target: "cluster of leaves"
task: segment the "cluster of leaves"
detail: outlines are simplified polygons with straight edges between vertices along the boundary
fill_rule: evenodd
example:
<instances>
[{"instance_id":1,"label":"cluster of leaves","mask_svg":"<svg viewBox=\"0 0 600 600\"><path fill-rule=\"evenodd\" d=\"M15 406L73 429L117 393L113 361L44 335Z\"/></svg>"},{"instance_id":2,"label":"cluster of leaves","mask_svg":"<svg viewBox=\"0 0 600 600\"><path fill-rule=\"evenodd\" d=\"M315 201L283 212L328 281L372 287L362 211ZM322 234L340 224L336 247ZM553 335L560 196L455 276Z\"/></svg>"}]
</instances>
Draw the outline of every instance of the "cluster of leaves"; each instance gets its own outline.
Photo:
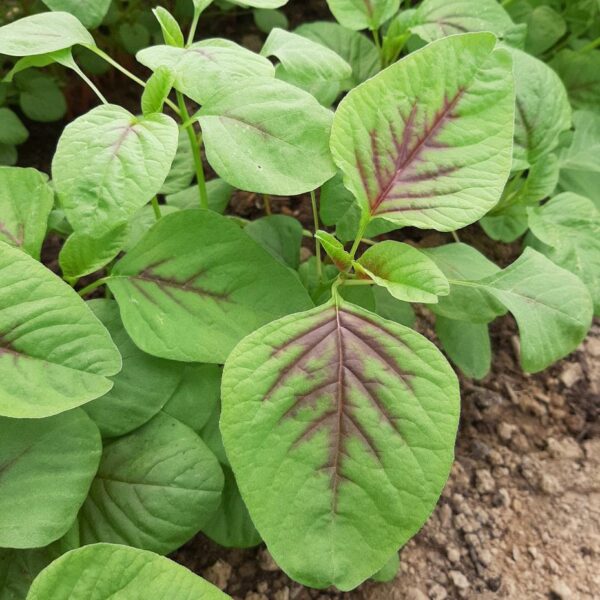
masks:
<instances>
[{"instance_id":1,"label":"cluster of leaves","mask_svg":"<svg viewBox=\"0 0 600 600\"><path fill-rule=\"evenodd\" d=\"M143 86L140 116L110 103L95 87L101 104L66 126L52 162L52 181L35 169L0 167L0 548L0 598L40 600L103 598L163 598L225 598L218 590L162 557L201 531L224 546L249 547L263 540L287 574L308 586L351 589L369 577L383 579L395 573L398 549L420 528L436 504L451 467L460 403L457 377L438 347L412 329L414 302L434 312L438 336L447 354L469 375L482 376L490 368L489 322L510 311L519 325L523 369L538 372L573 350L586 335L599 299L598 196L592 183L599 169L589 145L598 145L600 97L596 72L560 66L599 58L571 3L508 2L511 15L494 0L427 0L401 11L400 0L327 0L337 22L306 23L293 32L273 27L259 54L221 38L193 42L198 21L211 0L195 0L187 42L175 17L162 6L153 11L166 42L140 51L136 58L153 72ZM17 57L14 72L59 62L90 82L71 54L78 45L117 66L72 13L57 11L28 16L0 29L0 53ZM451 233L478 221L492 237L506 241L522 237L526 246L519 258L504 270L467 244L455 242L424 250L404 242L370 239L408 226ZM224 214L234 188L271 197L310 194L316 223L313 234L291 217L273 214L249 223ZM38 261L48 230L67 238L58 257L62 279ZM552 44L531 27L552 9L569 25ZM300 264L302 235L314 236L316 256ZM265 10L276 10L285 0L244 0L243 4ZM201 150L218 178L206 182ZM84 301L88 294L104 284L107 298ZM92 283L75 292L80 277L96 274ZM551 54L554 70L531 53ZM587 16L596 11L583 2L576 3Z\"/></svg>"}]
</instances>

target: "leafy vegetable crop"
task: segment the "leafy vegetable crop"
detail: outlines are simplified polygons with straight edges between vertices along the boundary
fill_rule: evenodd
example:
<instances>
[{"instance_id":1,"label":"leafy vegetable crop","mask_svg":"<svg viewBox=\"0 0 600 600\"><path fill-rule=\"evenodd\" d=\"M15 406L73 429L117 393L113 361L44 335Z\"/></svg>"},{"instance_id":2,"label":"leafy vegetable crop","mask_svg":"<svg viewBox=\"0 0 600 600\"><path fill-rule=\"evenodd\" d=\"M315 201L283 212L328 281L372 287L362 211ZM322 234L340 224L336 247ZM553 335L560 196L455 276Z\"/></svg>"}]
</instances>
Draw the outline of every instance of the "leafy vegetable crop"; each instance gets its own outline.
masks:
<instances>
[{"instance_id":1,"label":"leafy vegetable crop","mask_svg":"<svg viewBox=\"0 0 600 600\"><path fill-rule=\"evenodd\" d=\"M157 598L217 600L228 596L165 557L201 531L223 546L249 547L264 541L282 570L306 586L350 590L369 578L388 580L398 568L398 550L417 532L434 509L450 471L460 411L459 380L439 347L413 329L416 303L434 319L438 343L466 377L486 377L491 365L490 322L511 312L520 332L520 361L525 372L539 372L577 348L600 307L600 69L598 5L587 1L424 0L411 6L398 0L326 0L337 22L306 23L289 32L281 0L236 0L233 4L255 9L256 24L269 33L259 54L221 37L196 40L211 0L192 0L186 18L155 7L157 42L129 23L147 79L139 79L98 46L89 29L110 18L109 2L43 1L52 11L34 14L0 27L0 54L12 57L6 76L20 87L20 111L34 119L36 93L57 116L62 107L42 68L69 68L91 86L99 105L71 121L62 132L48 175L31 168L0 166L0 600L90 600ZM91 56L109 63L142 87L139 112L111 103L83 71ZM504 269L461 239L456 231L475 224L492 239L520 252ZM268 215L249 222L226 211L235 189L261 196ZM27 136L17 114L1 107L0 157ZM301 196L312 207L314 228L270 209L283 196ZM56 274L39 260L48 235L63 238ZM444 242L434 247L414 243L416 230L434 230ZM314 256L300 260L303 238L314 244Z\"/></svg>"}]
</instances>

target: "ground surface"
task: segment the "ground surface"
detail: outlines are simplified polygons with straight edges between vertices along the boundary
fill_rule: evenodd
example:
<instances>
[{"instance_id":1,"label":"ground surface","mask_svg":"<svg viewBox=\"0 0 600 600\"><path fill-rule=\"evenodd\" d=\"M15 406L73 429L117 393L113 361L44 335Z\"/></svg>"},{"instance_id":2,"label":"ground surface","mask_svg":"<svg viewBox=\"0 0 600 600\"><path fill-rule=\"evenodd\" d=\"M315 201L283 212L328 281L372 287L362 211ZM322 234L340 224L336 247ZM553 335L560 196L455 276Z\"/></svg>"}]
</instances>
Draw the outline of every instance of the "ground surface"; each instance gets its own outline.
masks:
<instances>
[{"instance_id":1,"label":"ground surface","mask_svg":"<svg viewBox=\"0 0 600 600\"><path fill-rule=\"evenodd\" d=\"M492 334L496 351L492 373L481 383L462 379L463 408L454 469L436 511L420 533L401 551L401 571L391 584L367 583L352 593L309 590L287 579L263 547L246 551L220 549L200 534L173 557L218 585L237 600L439 600L460 598L534 600L538 599L565 600L600 598L600 329L598 324L579 350L544 373L526 377L518 367L516 328L510 317L495 323ZM64 124L96 104L95 98L78 84L68 89L70 113L64 122L46 125L28 123L32 138L20 151L20 166L34 166L49 173L52 153ZM261 43L248 15L236 19L226 18L211 24L221 35L238 40L251 48ZM475 225L460 235L503 266L515 258L518 248L491 244ZM108 91L109 99L136 111L139 91L113 73L100 87ZM327 16L324 1L292 2L287 12L293 25ZM312 220L307 199L273 199L273 210L296 216L310 229ZM250 219L264 214L260 197L238 192L232 201L231 212ZM436 245L449 240L447 235L404 230L400 238L422 245ZM56 270L60 241L53 236L46 245L43 260ZM427 315L418 321L420 330L433 338ZM135 70L133 58L118 57Z\"/></svg>"}]
</instances>

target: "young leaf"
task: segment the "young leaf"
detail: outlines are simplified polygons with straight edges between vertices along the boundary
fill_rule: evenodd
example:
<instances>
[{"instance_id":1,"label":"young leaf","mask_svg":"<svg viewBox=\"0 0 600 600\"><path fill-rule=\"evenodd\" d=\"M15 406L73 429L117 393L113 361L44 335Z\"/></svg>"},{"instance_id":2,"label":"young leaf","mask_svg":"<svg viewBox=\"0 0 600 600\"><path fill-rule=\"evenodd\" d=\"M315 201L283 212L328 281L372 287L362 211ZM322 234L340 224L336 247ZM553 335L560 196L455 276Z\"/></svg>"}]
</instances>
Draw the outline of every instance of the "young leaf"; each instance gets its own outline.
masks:
<instances>
[{"instance_id":1,"label":"young leaf","mask_svg":"<svg viewBox=\"0 0 600 600\"><path fill-rule=\"evenodd\" d=\"M400 4L400 0L379 0L375 2L371 0L327 0L327 4L337 21L346 28L353 30L369 29L373 30L377 29L394 15L398 11Z\"/></svg>"},{"instance_id":2,"label":"young leaf","mask_svg":"<svg viewBox=\"0 0 600 600\"><path fill-rule=\"evenodd\" d=\"M152 9L152 11L160 26L166 45L183 48L185 43L184 37L180 27L177 21L168 10L160 6Z\"/></svg>"},{"instance_id":3,"label":"young leaf","mask_svg":"<svg viewBox=\"0 0 600 600\"><path fill-rule=\"evenodd\" d=\"M566 87L573 108L595 111L600 110L600 51L596 50L589 52L581 53L568 49L563 49L550 61L550 66L557 71Z\"/></svg>"},{"instance_id":4,"label":"young leaf","mask_svg":"<svg viewBox=\"0 0 600 600\"><path fill-rule=\"evenodd\" d=\"M575 349L584 338L591 324L593 310L591 298L584 284L573 274L559 267L531 248L526 248L520 258L499 273L476 282L506 306L514 316L519 327L521 342L521 365L526 372L536 372L542 370Z\"/></svg>"},{"instance_id":5,"label":"young leaf","mask_svg":"<svg viewBox=\"0 0 600 600\"><path fill-rule=\"evenodd\" d=\"M505 243L512 243L525 233L529 227L528 220L527 207L521 203L516 203L496 212L485 216L481 219L480 224L485 233L495 241L501 241Z\"/></svg>"},{"instance_id":6,"label":"young leaf","mask_svg":"<svg viewBox=\"0 0 600 600\"><path fill-rule=\"evenodd\" d=\"M75 410L44 419L15 419L0 417L0 546L12 548L33 548L47 545L62 536L70 528L85 498L99 463L101 452L101 442L98 430L89 418L80 410Z\"/></svg>"},{"instance_id":7,"label":"young leaf","mask_svg":"<svg viewBox=\"0 0 600 600\"><path fill-rule=\"evenodd\" d=\"M491 365L491 346L488 325L484 323L473 323L465 321L459 321L436 316L435 331L442 344L443 348L450 358L466 376L477 379L481 379L489 373Z\"/></svg>"},{"instance_id":8,"label":"young leaf","mask_svg":"<svg viewBox=\"0 0 600 600\"><path fill-rule=\"evenodd\" d=\"M600 172L600 165L597 157L600 155L600 116L594 112L581 110L573 113L573 122L575 129L570 147L563 149L560 153L560 165L561 169L568 169L585 171Z\"/></svg>"},{"instance_id":9,"label":"young leaf","mask_svg":"<svg viewBox=\"0 0 600 600\"><path fill-rule=\"evenodd\" d=\"M211 210L220 214L224 213L231 199L234 188L222 179L217 178L206 182L208 199L208 205ZM196 209L199 205L198 187L195 185L178 192L170 194L166 199L168 206L172 206L182 210L189 209Z\"/></svg>"},{"instance_id":10,"label":"young leaf","mask_svg":"<svg viewBox=\"0 0 600 600\"><path fill-rule=\"evenodd\" d=\"M370 577L370 579L377 582L384 583L393 581L398 573L400 565L400 558L398 552L395 552L390 558L386 564L378 571Z\"/></svg>"},{"instance_id":11,"label":"young leaf","mask_svg":"<svg viewBox=\"0 0 600 600\"><path fill-rule=\"evenodd\" d=\"M570 193L564 193L558 195L542 206L530 209L529 222L532 233L544 244L551 247L542 252L558 265L577 275L586 285L591 293L596 314L600 313L600 212L589 199Z\"/></svg>"},{"instance_id":12,"label":"young leaf","mask_svg":"<svg viewBox=\"0 0 600 600\"><path fill-rule=\"evenodd\" d=\"M73 280L98 271L116 257L122 249L128 234L128 226L125 222L100 237L93 237L77 231L69 236L62 247L59 254L59 264L64 277Z\"/></svg>"},{"instance_id":13,"label":"young leaf","mask_svg":"<svg viewBox=\"0 0 600 600\"><path fill-rule=\"evenodd\" d=\"M25 142L29 138L29 133L19 117L10 109L5 107L0 107L0 144L7 145L19 145Z\"/></svg>"},{"instance_id":14,"label":"young leaf","mask_svg":"<svg viewBox=\"0 0 600 600\"><path fill-rule=\"evenodd\" d=\"M539 55L549 49L564 36L567 30L567 26L563 17L550 6L541 5L534 8L527 20L527 35L525 49L529 54Z\"/></svg>"},{"instance_id":15,"label":"young leaf","mask_svg":"<svg viewBox=\"0 0 600 600\"><path fill-rule=\"evenodd\" d=\"M331 141L334 160L345 175L345 185L356 195L363 210L402 226L406 225L448 231L467 225L482 217L498 200L510 170L514 114L514 94L510 56L506 50L494 50L495 37L488 33L476 33L448 37L433 43L401 60L352 91L340 104L334 118Z\"/></svg>"},{"instance_id":16,"label":"young leaf","mask_svg":"<svg viewBox=\"0 0 600 600\"><path fill-rule=\"evenodd\" d=\"M179 212L163 217L125 257L115 265L108 284L119 304L125 328L138 347L152 355L184 361L223 363L231 350L244 336L264 324L283 315L309 308L312 304L306 292L294 274L274 259L230 220L210 211L198 209Z\"/></svg>"},{"instance_id":17,"label":"young leaf","mask_svg":"<svg viewBox=\"0 0 600 600\"><path fill-rule=\"evenodd\" d=\"M299 267L300 259L300 251L303 235L302 226L297 219L284 215L270 215L251 222L243 229L251 238L263 247L276 259L295 270Z\"/></svg>"},{"instance_id":18,"label":"young leaf","mask_svg":"<svg viewBox=\"0 0 600 600\"><path fill-rule=\"evenodd\" d=\"M304 24L295 29L295 33L320 44L332 50L342 57L352 67L352 76L341 84L342 90L350 90L379 72L380 68L380 60L376 46L369 38L358 32L350 30L337 23L323 21Z\"/></svg>"},{"instance_id":19,"label":"young leaf","mask_svg":"<svg viewBox=\"0 0 600 600\"><path fill-rule=\"evenodd\" d=\"M511 49L515 79L516 97L514 161L525 168L535 163L556 148L561 133L571 127L571 110L564 86L555 72L543 62L520 50Z\"/></svg>"},{"instance_id":20,"label":"young leaf","mask_svg":"<svg viewBox=\"0 0 600 600\"><path fill-rule=\"evenodd\" d=\"M370 278L378 285L387 288L391 295L400 300L411 302L438 303L438 296L448 295L450 291L448 280L432 259L415 248L407 244L393 241L383 241L367 249L357 262L357 269L360 277Z\"/></svg>"},{"instance_id":21,"label":"young leaf","mask_svg":"<svg viewBox=\"0 0 600 600\"><path fill-rule=\"evenodd\" d=\"M388 557L416 533L435 505L447 477L452 460L459 410L459 394L456 376L443 356L428 340L413 331L347 303L330 303L307 312L288 316L262 328L245 338L229 356L224 370L221 427L226 450L251 517L279 565L296 580L315 588L334 585L341 590L350 590L387 563Z\"/></svg>"},{"instance_id":22,"label":"young leaf","mask_svg":"<svg viewBox=\"0 0 600 600\"><path fill-rule=\"evenodd\" d=\"M168 195L172 195L187 189L190 185L195 175L195 164L189 138L186 131L183 128L179 133L177 150L168 175L160 191L161 194ZM189 206L186 208L197 208L199 204L198 186L194 185L195 194L193 206ZM207 189L211 183L207 182Z\"/></svg>"},{"instance_id":23,"label":"young leaf","mask_svg":"<svg viewBox=\"0 0 600 600\"><path fill-rule=\"evenodd\" d=\"M278 79L247 79L242 88L222 91L211 96L198 113L206 149L207 160L220 177L239 189L276 195L296 195L316 189L335 174L335 167L331 159L328 144L332 118L331 112L323 107L307 92Z\"/></svg>"},{"instance_id":24,"label":"young leaf","mask_svg":"<svg viewBox=\"0 0 600 600\"><path fill-rule=\"evenodd\" d=\"M44 4L53 11L64 11L70 13L74 16L88 29L94 29L101 24L110 7L111 0L95 0L91 2L81 2L81 0L42 0Z\"/></svg>"},{"instance_id":25,"label":"young leaf","mask_svg":"<svg viewBox=\"0 0 600 600\"><path fill-rule=\"evenodd\" d=\"M323 248L339 270L345 272L351 268L352 264L352 257L344 248L343 244L337 240L334 236L324 231L316 231L315 236L320 242Z\"/></svg>"},{"instance_id":26,"label":"young leaf","mask_svg":"<svg viewBox=\"0 0 600 600\"><path fill-rule=\"evenodd\" d=\"M143 117L136 117L121 107L114 105L101 105L67 125L59 141L52 165L53 182L60 201L69 221L77 231L98 237L111 231L116 225L126 222L130 216L147 203L159 191L165 180L176 152L179 129L173 119L163 114L154 114Z\"/></svg>"},{"instance_id":27,"label":"young leaf","mask_svg":"<svg viewBox=\"0 0 600 600\"><path fill-rule=\"evenodd\" d=\"M132 600L136 599L159 600L231 600L230 596L223 593L217 588L173 561L150 552L119 545L107 544L95 544L68 552L42 571L34 582L26 600L91 600L90 590L93 590L93 600Z\"/></svg>"},{"instance_id":28,"label":"young leaf","mask_svg":"<svg viewBox=\"0 0 600 600\"><path fill-rule=\"evenodd\" d=\"M169 68L173 73L175 78L174 87L199 104L204 104L215 94L215 90L222 88L230 92L247 85L243 82L247 79L257 77L273 78L275 70L269 60L231 41L223 39L210 39L195 43L185 49L168 46L154 46L140 51L136 56L137 60L148 68L155 70L161 66Z\"/></svg>"},{"instance_id":29,"label":"young leaf","mask_svg":"<svg viewBox=\"0 0 600 600\"><path fill-rule=\"evenodd\" d=\"M341 83L352 75L352 70L349 64L335 52L302 36L276 28L271 31L260 53L264 56L275 56L280 62L275 71L278 77L311 93L325 106L331 105L338 95L341 89Z\"/></svg>"},{"instance_id":30,"label":"young leaf","mask_svg":"<svg viewBox=\"0 0 600 600\"><path fill-rule=\"evenodd\" d=\"M258 29L265 33L269 34L273 29L277 27L285 30L289 29L289 20L283 11L275 9L265 9L257 8L253 10L254 22Z\"/></svg>"},{"instance_id":31,"label":"young leaf","mask_svg":"<svg viewBox=\"0 0 600 600\"><path fill-rule=\"evenodd\" d=\"M232 548L249 548L258 545L261 541L260 535L256 530L240 493L232 471L229 467L224 466L225 482L221 503L216 512L201 531L220 546Z\"/></svg>"},{"instance_id":32,"label":"young leaf","mask_svg":"<svg viewBox=\"0 0 600 600\"><path fill-rule=\"evenodd\" d=\"M54 78L44 73L33 70L16 75L15 83L20 92L19 103L21 109L27 118L41 122L53 122L63 118L67 109L66 101L63 93Z\"/></svg>"},{"instance_id":33,"label":"young leaf","mask_svg":"<svg viewBox=\"0 0 600 600\"><path fill-rule=\"evenodd\" d=\"M137 348L126 333L120 318L117 302L97 298L87 304L109 331L123 358L123 367L120 373L113 377L114 386L107 394L85 405L84 410L94 421L105 438L124 435L138 428L155 416L176 392L182 380L184 364L147 355Z\"/></svg>"},{"instance_id":34,"label":"young leaf","mask_svg":"<svg viewBox=\"0 0 600 600\"><path fill-rule=\"evenodd\" d=\"M50 416L81 405L106 393L113 385L107 377L115 374L121 369L121 358L108 333L74 290L41 264L19 250L0 242L0 368L0 415L16 418L37 418Z\"/></svg>"},{"instance_id":35,"label":"young leaf","mask_svg":"<svg viewBox=\"0 0 600 600\"><path fill-rule=\"evenodd\" d=\"M198 433L200 433L219 404L222 368L213 364L184 364L183 373L176 388L163 408L163 412L177 419Z\"/></svg>"},{"instance_id":36,"label":"young leaf","mask_svg":"<svg viewBox=\"0 0 600 600\"><path fill-rule=\"evenodd\" d=\"M141 104L143 114L147 116L153 113L158 113L162 112L164 103L168 97L174 83L174 76L171 70L165 67L158 67L147 82L146 86L142 95Z\"/></svg>"},{"instance_id":37,"label":"young leaf","mask_svg":"<svg viewBox=\"0 0 600 600\"><path fill-rule=\"evenodd\" d=\"M22 18L0 28L0 54L11 56L27 56L44 54L71 47L75 45L95 46L94 39L75 16L66 12L44 12Z\"/></svg>"},{"instance_id":38,"label":"young leaf","mask_svg":"<svg viewBox=\"0 0 600 600\"><path fill-rule=\"evenodd\" d=\"M0 240L6 243L21 249L31 255L34 259L39 259L42 243L46 233L48 217L53 205L54 195L52 190L47 181L47 176L32 168L0 167Z\"/></svg>"},{"instance_id":39,"label":"young leaf","mask_svg":"<svg viewBox=\"0 0 600 600\"><path fill-rule=\"evenodd\" d=\"M501 269L472 247L461 243L456 243L423 250L438 266L450 282L450 294L439 298L439 303L428 307L437 315L450 319L486 323L506 313L506 308L485 290L475 286L455 285L454 281L475 281L499 273Z\"/></svg>"},{"instance_id":40,"label":"young leaf","mask_svg":"<svg viewBox=\"0 0 600 600\"><path fill-rule=\"evenodd\" d=\"M17 163L18 155L17 150L14 145L0 143L0 166L13 166Z\"/></svg>"},{"instance_id":41,"label":"young leaf","mask_svg":"<svg viewBox=\"0 0 600 600\"><path fill-rule=\"evenodd\" d=\"M424 0L418 7L412 19L413 23L410 28L411 32L417 35L427 42L431 42L451 35L469 32L477 32L488 31L509 43L522 42L524 37L525 27L515 25L506 11L496 0L447 0Z\"/></svg>"},{"instance_id":42,"label":"young leaf","mask_svg":"<svg viewBox=\"0 0 600 600\"><path fill-rule=\"evenodd\" d=\"M223 486L223 474L217 460L196 433L172 417L159 412L149 423L105 446L98 471L78 518L80 535L82 545L100 542L120 543L165 554L176 549L196 534L218 507Z\"/></svg>"}]
</instances>

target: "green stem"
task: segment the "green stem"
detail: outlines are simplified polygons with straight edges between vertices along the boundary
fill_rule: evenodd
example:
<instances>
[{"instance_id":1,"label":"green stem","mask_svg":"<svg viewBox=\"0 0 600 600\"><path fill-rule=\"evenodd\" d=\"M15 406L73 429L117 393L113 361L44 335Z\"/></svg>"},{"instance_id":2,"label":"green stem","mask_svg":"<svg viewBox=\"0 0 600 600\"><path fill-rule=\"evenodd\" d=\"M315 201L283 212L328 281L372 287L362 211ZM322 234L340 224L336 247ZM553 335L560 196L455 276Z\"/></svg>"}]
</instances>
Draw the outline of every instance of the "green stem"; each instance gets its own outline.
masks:
<instances>
[{"instance_id":1,"label":"green stem","mask_svg":"<svg viewBox=\"0 0 600 600\"><path fill-rule=\"evenodd\" d=\"M322 268L321 245L320 241L315 236L315 245L317 265L317 273L319 281L322 281L322 277L323 273ZM313 216L315 234L319 229L319 222L316 197L314 190L310 192Z\"/></svg>"},{"instance_id":2,"label":"green stem","mask_svg":"<svg viewBox=\"0 0 600 600\"><path fill-rule=\"evenodd\" d=\"M191 122L185 127L192 151L196 172L199 195L200 206L208 210L208 197L204 172L200 150L200 146L195 132L193 122ZM176 94L182 121L186 123L190 121L190 117L184 99L183 94L177 90Z\"/></svg>"},{"instance_id":3,"label":"green stem","mask_svg":"<svg viewBox=\"0 0 600 600\"><path fill-rule=\"evenodd\" d=\"M581 48L578 52L580 53L584 53L592 50L600 46L600 37L599 37L594 40Z\"/></svg>"},{"instance_id":4,"label":"green stem","mask_svg":"<svg viewBox=\"0 0 600 600\"><path fill-rule=\"evenodd\" d=\"M81 297L84 297L102 285L104 285L109 278L110 277L104 277L94 282L83 288L78 292Z\"/></svg>"},{"instance_id":5,"label":"green stem","mask_svg":"<svg viewBox=\"0 0 600 600\"><path fill-rule=\"evenodd\" d=\"M151 204L153 208L156 220L160 220L162 216L161 210L156 196L154 196L151 201Z\"/></svg>"},{"instance_id":6,"label":"green stem","mask_svg":"<svg viewBox=\"0 0 600 600\"><path fill-rule=\"evenodd\" d=\"M361 242L370 220L370 215L366 212L361 219L358 232L351 249L349 254L353 260Z\"/></svg>"},{"instance_id":7,"label":"green stem","mask_svg":"<svg viewBox=\"0 0 600 600\"><path fill-rule=\"evenodd\" d=\"M382 47L380 35L379 30L375 28L371 30L374 41L375 44L379 54L380 62L380 66L383 67L384 63L383 49Z\"/></svg>"},{"instance_id":8,"label":"green stem","mask_svg":"<svg viewBox=\"0 0 600 600\"><path fill-rule=\"evenodd\" d=\"M263 199L265 211L266 215L271 215L272 211L270 199L270 195L268 194L263 194Z\"/></svg>"},{"instance_id":9,"label":"green stem","mask_svg":"<svg viewBox=\"0 0 600 600\"><path fill-rule=\"evenodd\" d=\"M88 85L101 101L104 104L108 104L108 101L106 99L96 86L78 66L73 60L71 67L87 85Z\"/></svg>"},{"instance_id":10,"label":"green stem","mask_svg":"<svg viewBox=\"0 0 600 600\"><path fill-rule=\"evenodd\" d=\"M187 38L186 47L193 43L194 38L199 20L201 12L195 9L193 18Z\"/></svg>"},{"instance_id":11,"label":"green stem","mask_svg":"<svg viewBox=\"0 0 600 600\"><path fill-rule=\"evenodd\" d=\"M456 231L452 231L450 232L453 238L456 243L460 243L460 239Z\"/></svg>"}]
</instances>

